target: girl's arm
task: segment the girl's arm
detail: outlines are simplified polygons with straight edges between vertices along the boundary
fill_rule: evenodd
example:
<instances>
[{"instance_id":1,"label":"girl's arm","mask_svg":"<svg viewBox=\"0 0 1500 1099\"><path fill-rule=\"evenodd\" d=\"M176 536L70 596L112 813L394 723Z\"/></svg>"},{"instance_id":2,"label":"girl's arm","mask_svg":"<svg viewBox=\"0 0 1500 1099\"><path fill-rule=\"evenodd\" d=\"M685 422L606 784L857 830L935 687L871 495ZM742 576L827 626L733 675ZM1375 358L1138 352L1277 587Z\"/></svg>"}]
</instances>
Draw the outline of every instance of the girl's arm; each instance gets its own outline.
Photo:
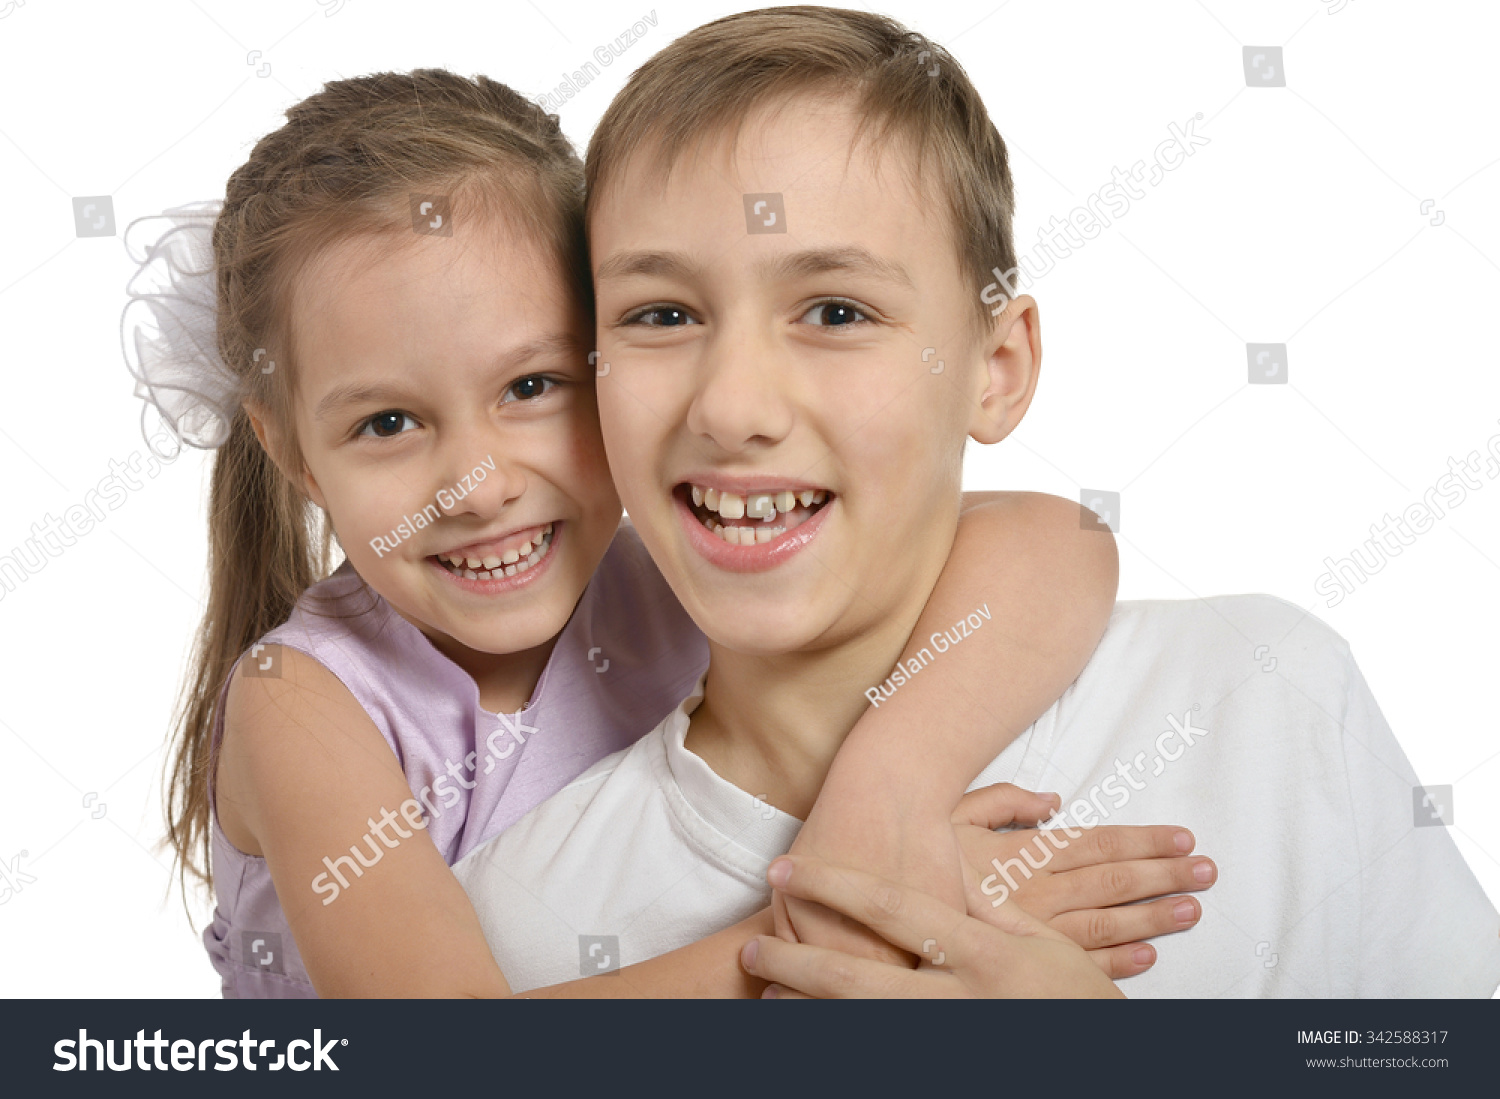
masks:
<instances>
[{"instance_id":1,"label":"girl's arm","mask_svg":"<svg viewBox=\"0 0 1500 1099\"><path fill-rule=\"evenodd\" d=\"M394 754L368 715L336 676L312 658L296 650L280 648L281 678L235 677L229 691L216 788L219 821L229 841L248 854L264 857L305 967L321 997L505 997L512 993L486 942L469 899L425 831L411 828L400 807L414 797ZM613 974L530 991L530 997L757 997L765 984L742 969L738 952L748 937L772 932L770 909L686 947ZM327 876L319 893L312 886L332 862L359 846L366 862L374 861L373 841L380 860L356 873L346 862L339 867L349 885L333 897Z\"/></svg>"},{"instance_id":2,"label":"girl's arm","mask_svg":"<svg viewBox=\"0 0 1500 1099\"><path fill-rule=\"evenodd\" d=\"M1055 496L1026 492L968 494L946 566L901 658L921 667L887 699L868 709L844 742L792 850L898 881L964 909L960 856L950 816L969 783L1014 739L1057 700L1083 669L1109 622L1118 582L1118 558L1113 535L1107 529L1082 527L1080 505ZM870 933L824 909L777 895L773 907L781 937L890 958L890 948ZM930 641L975 612L983 624L939 654Z\"/></svg>"}]
</instances>

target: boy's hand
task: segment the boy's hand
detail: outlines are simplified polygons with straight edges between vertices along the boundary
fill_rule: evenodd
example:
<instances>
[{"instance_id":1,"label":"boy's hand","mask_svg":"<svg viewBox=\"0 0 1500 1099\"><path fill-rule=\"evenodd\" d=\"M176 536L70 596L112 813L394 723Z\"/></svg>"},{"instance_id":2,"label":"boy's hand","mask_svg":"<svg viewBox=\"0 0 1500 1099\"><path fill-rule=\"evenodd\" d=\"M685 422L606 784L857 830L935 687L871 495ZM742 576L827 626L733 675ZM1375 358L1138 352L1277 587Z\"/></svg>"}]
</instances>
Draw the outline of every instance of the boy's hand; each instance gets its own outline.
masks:
<instances>
[{"instance_id":1,"label":"boy's hand","mask_svg":"<svg viewBox=\"0 0 1500 1099\"><path fill-rule=\"evenodd\" d=\"M957 912L965 910L968 872L953 818L895 801L895 796L882 796L865 789L863 797L819 798L790 850L791 855L811 856L836 865L855 868L904 885L946 903ZM790 942L801 942L891 964L915 967L919 958L898 948L861 924L819 904L775 890L771 902L777 936ZM827 815L818 808L829 803L841 805L837 826L823 826ZM849 806L861 806L862 813L850 813Z\"/></svg>"},{"instance_id":2,"label":"boy's hand","mask_svg":"<svg viewBox=\"0 0 1500 1099\"><path fill-rule=\"evenodd\" d=\"M766 998L811 996L835 998L870 997L1067 997L1122 998L1122 994L1077 945L1015 905L1003 905L990 922L963 915L937 899L855 869L800 856L777 858L767 874L776 891L838 910L909 953L926 959L919 968L888 964L763 935L745 944L740 962L750 974L774 983L762 994Z\"/></svg>"},{"instance_id":3,"label":"boy's hand","mask_svg":"<svg viewBox=\"0 0 1500 1099\"><path fill-rule=\"evenodd\" d=\"M965 795L953 817L964 854L967 910L974 917L1008 928L1006 909L1018 907L1084 947L1104 972L1114 978L1137 975L1155 962L1155 949L1139 940L1192 927L1202 914L1197 902L1188 897L1164 895L1174 891L1207 889L1216 878L1216 867L1207 857L1188 857L1195 841L1189 832L1175 826L1124 826L995 832L991 829L1017 823L1040 823L1058 809L1057 795L1038 795L1003 782ZM1143 906L1130 903L1152 897L1161 898Z\"/></svg>"}]
</instances>

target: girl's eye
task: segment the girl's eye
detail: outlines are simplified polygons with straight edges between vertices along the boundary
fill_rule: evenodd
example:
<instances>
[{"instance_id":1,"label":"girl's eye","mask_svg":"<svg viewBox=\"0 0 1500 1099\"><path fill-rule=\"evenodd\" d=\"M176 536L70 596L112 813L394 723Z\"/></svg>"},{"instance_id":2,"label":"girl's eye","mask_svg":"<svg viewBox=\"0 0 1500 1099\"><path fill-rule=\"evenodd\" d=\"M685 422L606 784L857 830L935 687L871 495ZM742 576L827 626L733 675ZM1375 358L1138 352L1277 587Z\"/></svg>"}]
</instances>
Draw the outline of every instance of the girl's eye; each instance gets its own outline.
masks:
<instances>
[{"instance_id":1,"label":"girl's eye","mask_svg":"<svg viewBox=\"0 0 1500 1099\"><path fill-rule=\"evenodd\" d=\"M813 324L818 326L839 327L847 327L863 322L868 322L870 318L850 303L841 301L825 301L814 305L801 319L820 318L809 320Z\"/></svg>"},{"instance_id":2,"label":"girl's eye","mask_svg":"<svg viewBox=\"0 0 1500 1099\"><path fill-rule=\"evenodd\" d=\"M501 403L510 403L514 401L530 401L542 396L558 383L552 379L540 375L524 377L509 386Z\"/></svg>"},{"instance_id":3,"label":"girl's eye","mask_svg":"<svg viewBox=\"0 0 1500 1099\"><path fill-rule=\"evenodd\" d=\"M696 323L686 311L680 308L671 306L657 306L647 308L630 315L626 320L625 324L638 324L650 327L678 327Z\"/></svg>"},{"instance_id":4,"label":"girl's eye","mask_svg":"<svg viewBox=\"0 0 1500 1099\"><path fill-rule=\"evenodd\" d=\"M403 426L408 423L415 427L417 423L413 417L406 413L398 410L387 410L370 417L363 426L359 434L387 438L403 433Z\"/></svg>"}]
</instances>

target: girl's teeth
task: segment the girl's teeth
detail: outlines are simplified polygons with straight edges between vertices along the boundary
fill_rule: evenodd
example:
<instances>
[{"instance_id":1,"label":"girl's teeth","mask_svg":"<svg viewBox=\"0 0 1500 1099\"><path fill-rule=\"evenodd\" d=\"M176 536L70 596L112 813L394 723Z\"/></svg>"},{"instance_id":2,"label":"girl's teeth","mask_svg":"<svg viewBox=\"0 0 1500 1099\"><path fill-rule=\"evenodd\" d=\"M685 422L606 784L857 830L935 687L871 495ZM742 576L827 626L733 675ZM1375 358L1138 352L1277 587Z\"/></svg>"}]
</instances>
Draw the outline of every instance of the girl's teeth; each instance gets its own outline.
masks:
<instances>
[{"instance_id":1,"label":"girl's teeth","mask_svg":"<svg viewBox=\"0 0 1500 1099\"><path fill-rule=\"evenodd\" d=\"M737 519L742 518L746 515L745 498L735 493L724 492L719 494L718 509L721 516L726 519Z\"/></svg>"},{"instance_id":2,"label":"girl's teeth","mask_svg":"<svg viewBox=\"0 0 1500 1099\"><path fill-rule=\"evenodd\" d=\"M506 552L503 556L490 555L481 560L454 554L438 554L439 560L449 566L451 571L467 579L487 580L516 575L537 565L550 547L553 534L553 524L547 524L534 544L528 541L521 546Z\"/></svg>"},{"instance_id":3,"label":"girl's teeth","mask_svg":"<svg viewBox=\"0 0 1500 1099\"><path fill-rule=\"evenodd\" d=\"M755 494L748 497L743 514L753 518L766 520L774 519L776 510L776 498L770 494ZM721 495L721 514L731 518L737 518L741 516L729 516L723 509L724 499Z\"/></svg>"},{"instance_id":4,"label":"girl's teeth","mask_svg":"<svg viewBox=\"0 0 1500 1099\"><path fill-rule=\"evenodd\" d=\"M812 490L804 490L797 496L803 507L811 507L814 501L815 492ZM791 510L789 508L784 510Z\"/></svg>"},{"instance_id":5,"label":"girl's teeth","mask_svg":"<svg viewBox=\"0 0 1500 1099\"><path fill-rule=\"evenodd\" d=\"M783 513L790 512L795 505L796 498L794 493L788 490L784 490L776 496L775 504L776 510Z\"/></svg>"},{"instance_id":6,"label":"girl's teeth","mask_svg":"<svg viewBox=\"0 0 1500 1099\"><path fill-rule=\"evenodd\" d=\"M718 512L720 504L720 494L718 489L710 488L705 491L703 504L711 511Z\"/></svg>"},{"instance_id":7,"label":"girl's teeth","mask_svg":"<svg viewBox=\"0 0 1500 1099\"><path fill-rule=\"evenodd\" d=\"M696 485L691 485L691 492L692 498L695 506L701 506L704 504L705 496L704 490Z\"/></svg>"}]
</instances>

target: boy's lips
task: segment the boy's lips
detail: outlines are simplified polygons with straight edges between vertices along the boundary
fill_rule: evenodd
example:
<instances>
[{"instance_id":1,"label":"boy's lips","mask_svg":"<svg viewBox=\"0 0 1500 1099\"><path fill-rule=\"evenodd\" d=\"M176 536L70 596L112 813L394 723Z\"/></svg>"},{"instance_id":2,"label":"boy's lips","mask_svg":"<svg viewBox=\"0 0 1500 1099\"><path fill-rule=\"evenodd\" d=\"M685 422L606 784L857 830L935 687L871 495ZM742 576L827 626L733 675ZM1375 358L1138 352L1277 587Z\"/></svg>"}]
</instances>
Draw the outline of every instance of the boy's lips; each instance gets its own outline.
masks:
<instances>
[{"instance_id":1,"label":"boy's lips","mask_svg":"<svg viewBox=\"0 0 1500 1099\"><path fill-rule=\"evenodd\" d=\"M772 477L725 478L716 475L697 476L679 484L673 493L690 542L711 563L732 572L757 572L775 568L811 541L819 531L836 496L825 489L798 480Z\"/></svg>"}]
</instances>

